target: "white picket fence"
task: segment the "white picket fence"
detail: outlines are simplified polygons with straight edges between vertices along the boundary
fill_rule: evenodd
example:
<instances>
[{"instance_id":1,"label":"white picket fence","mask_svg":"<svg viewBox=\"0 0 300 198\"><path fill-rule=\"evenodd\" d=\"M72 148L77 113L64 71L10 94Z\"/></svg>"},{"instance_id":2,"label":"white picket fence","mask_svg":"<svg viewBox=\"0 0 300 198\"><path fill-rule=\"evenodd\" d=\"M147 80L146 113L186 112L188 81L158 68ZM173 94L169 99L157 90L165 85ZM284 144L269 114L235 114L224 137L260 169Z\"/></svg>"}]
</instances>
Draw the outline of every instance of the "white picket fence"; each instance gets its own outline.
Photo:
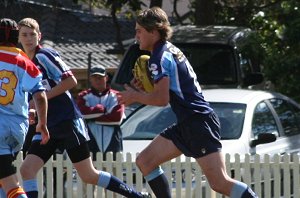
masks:
<instances>
[{"instance_id":1,"label":"white picket fence","mask_svg":"<svg viewBox=\"0 0 300 198\"><path fill-rule=\"evenodd\" d=\"M300 198L300 192L299 155L276 155L272 156L268 155L261 156L257 155L253 156L248 155L242 156L236 154L232 156L225 154L227 171L236 179L241 180L250 185L260 198ZM64 159L63 155L57 155L56 160L50 159L38 175L39 187L39 192L43 192L44 196L40 193L39 198L45 197L48 198L94 198L92 197L100 198L105 197L110 198L114 197L121 198L122 196L114 194L101 188L83 184L73 168L69 159ZM162 165L165 172L172 190L173 197L180 198L223 198L223 196L211 190L208 185L205 177L202 173L196 162L187 157L183 162L179 156L174 161L170 161ZM125 182L139 191L146 191L151 192L150 187L144 181L141 173L137 168L131 154L127 153L124 160L122 153L118 153L116 161L113 161L112 155L108 155L107 161L102 161L102 154L98 152L96 161L94 161L94 166L99 170L105 170L112 173L125 181ZM22 154L19 154L15 163L18 169L22 161ZM53 175L57 175L55 183Z\"/></svg>"}]
</instances>

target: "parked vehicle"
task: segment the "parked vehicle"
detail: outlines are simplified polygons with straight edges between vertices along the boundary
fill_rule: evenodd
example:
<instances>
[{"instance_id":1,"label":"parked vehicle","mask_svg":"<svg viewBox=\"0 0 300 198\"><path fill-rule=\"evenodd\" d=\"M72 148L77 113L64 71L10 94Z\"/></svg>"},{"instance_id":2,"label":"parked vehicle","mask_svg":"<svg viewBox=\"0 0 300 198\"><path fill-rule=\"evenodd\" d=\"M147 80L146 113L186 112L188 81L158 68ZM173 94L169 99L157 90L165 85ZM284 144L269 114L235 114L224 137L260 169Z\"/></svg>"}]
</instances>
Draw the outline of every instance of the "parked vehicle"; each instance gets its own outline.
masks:
<instances>
[{"instance_id":1,"label":"parked vehicle","mask_svg":"<svg viewBox=\"0 0 300 198\"><path fill-rule=\"evenodd\" d=\"M231 157L230 161L234 162L235 154L239 154L242 162L246 154L254 155L258 154L263 158L263 154L290 154L299 153L300 149L300 105L288 97L281 94L264 91L240 89L206 89L202 91L205 98L215 110L219 117L221 125L221 142L223 146L223 153L229 153ZM155 136L168 126L176 122L175 115L169 106L162 107L152 106L140 106L127 118L121 126L124 135L123 146L123 154L129 153L135 154L143 150L151 141ZM283 192L283 183L284 175L282 171L280 174L281 182L281 192ZM275 189L273 178L275 177L271 176L272 189L271 192L273 197L274 187ZM202 180L203 192L205 192L205 179ZM235 172L233 168L230 173L234 178ZM183 185L185 182L184 171L182 177ZM262 190L265 182L262 179ZM181 159L184 160L183 154ZM289 181L293 181L292 177ZM205 197L203 193L201 197Z\"/></svg>"},{"instance_id":2,"label":"parked vehicle","mask_svg":"<svg viewBox=\"0 0 300 198\"><path fill-rule=\"evenodd\" d=\"M255 36L256 34L248 28L229 26L195 26L189 25L187 26L177 26L173 27L174 32L171 42L181 49L193 67L199 82L203 88L219 88L223 87L230 88L247 88L254 85L261 89L265 89L265 84L263 83L263 75L261 72L261 67L260 62L262 58L262 50ZM112 86L117 89L122 89L122 85L129 82L133 78L132 69L138 57L143 54L149 54L149 52L140 50L138 44L132 44L127 51L112 82ZM133 43L134 39L133 39L128 43Z\"/></svg>"},{"instance_id":3,"label":"parked vehicle","mask_svg":"<svg viewBox=\"0 0 300 198\"><path fill-rule=\"evenodd\" d=\"M207 89L203 91L204 98L208 101L219 117L221 125L221 140L223 147L223 152L233 154L237 153L242 155L247 153L252 155L257 154L270 154L299 153L300 149L300 105L291 99L281 94L264 91L237 89ZM156 135L160 133L166 127L176 122L176 118L170 107L141 106L134 111L125 121L121 126L124 138L123 145L123 153L130 152L134 154L144 149Z\"/></svg>"}]
</instances>

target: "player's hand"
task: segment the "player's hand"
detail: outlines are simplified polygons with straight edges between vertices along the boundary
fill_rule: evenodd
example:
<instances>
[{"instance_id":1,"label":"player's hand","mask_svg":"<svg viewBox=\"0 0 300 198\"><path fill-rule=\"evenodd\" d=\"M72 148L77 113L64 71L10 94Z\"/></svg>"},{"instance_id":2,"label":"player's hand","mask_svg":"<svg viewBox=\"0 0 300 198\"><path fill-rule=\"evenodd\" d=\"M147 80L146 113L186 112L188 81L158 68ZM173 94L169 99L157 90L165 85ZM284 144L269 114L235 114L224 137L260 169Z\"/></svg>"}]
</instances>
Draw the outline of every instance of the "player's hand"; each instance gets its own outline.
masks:
<instances>
[{"instance_id":1,"label":"player's hand","mask_svg":"<svg viewBox=\"0 0 300 198\"><path fill-rule=\"evenodd\" d=\"M41 144L45 144L49 141L50 137L50 136L47 126L44 124L38 123L36 127L36 132L40 132L42 137L42 139L40 143Z\"/></svg>"},{"instance_id":2,"label":"player's hand","mask_svg":"<svg viewBox=\"0 0 300 198\"><path fill-rule=\"evenodd\" d=\"M145 91L143 85L141 81L135 78L133 78L130 82L131 87L133 88L137 91Z\"/></svg>"},{"instance_id":3,"label":"player's hand","mask_svg":"<svg viewBox=\"0 0 300 198\"><path fill-rule=\"evenodd\" d=\"M134 101L134 95L135 95L137 91L133 88L130 86L126 84L124 86L125 90L118 93L117 92L117 97L119 104L125 104L123 105L128 106L133 103L137 101Z\"/></svg>"}]
</instances>

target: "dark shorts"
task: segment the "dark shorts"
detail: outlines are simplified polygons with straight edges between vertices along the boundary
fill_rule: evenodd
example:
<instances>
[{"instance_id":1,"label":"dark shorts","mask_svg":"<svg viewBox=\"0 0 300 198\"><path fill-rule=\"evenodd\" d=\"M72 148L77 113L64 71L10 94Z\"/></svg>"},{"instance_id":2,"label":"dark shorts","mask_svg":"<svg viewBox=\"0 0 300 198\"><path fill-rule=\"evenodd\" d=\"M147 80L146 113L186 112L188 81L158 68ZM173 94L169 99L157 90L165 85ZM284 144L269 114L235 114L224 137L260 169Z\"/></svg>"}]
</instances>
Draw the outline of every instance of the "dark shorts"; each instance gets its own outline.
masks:
<instances>
[{"instance_id":1,"label":"dark shorts","mask_svg":"<svg viewBox=\"0 0 300 198\"><path fill-rule=\"evenodd\" d=\"M16 173L16 169L14 165L13 164L14 159L15 161L17 154L18 156L18 152L13 154L0 155L0 179L2 179L12 175Z\"/></svg>"},{"instance_id":2,"label":"dark shorts","mask_svg":"<svg viewBox=\"0 0 300 198\"><path fill-rule=\"evenodd\" d=\"M189 157L198 158L208 155L208 154L220 151L222 147L220 140L220 125L219 120L216 114L213 112L207 115L194 114L186 119L182 122L171 126L162 132L160 135L172 141L181 152L185 155Z\"/></svg>"},{"instance_id":3,"label":"dark shorts","mask_svg":"<svg viewBox=\"0 0 300 198\"><path fill-rule=\"evenodd\" d=\"M54 126L49 128L50 139L46 145L40 145L40 134L34 135L31 145L28 151L28 154L33 154L38 156L46 163L54 153L63 153L65 148L72 162L75 163L87 158L91 155L90 154L87 144L87 140L82 134L79 130L80 130L76 124L73 120L67 120Z\"/></svg>"}]
</instances>

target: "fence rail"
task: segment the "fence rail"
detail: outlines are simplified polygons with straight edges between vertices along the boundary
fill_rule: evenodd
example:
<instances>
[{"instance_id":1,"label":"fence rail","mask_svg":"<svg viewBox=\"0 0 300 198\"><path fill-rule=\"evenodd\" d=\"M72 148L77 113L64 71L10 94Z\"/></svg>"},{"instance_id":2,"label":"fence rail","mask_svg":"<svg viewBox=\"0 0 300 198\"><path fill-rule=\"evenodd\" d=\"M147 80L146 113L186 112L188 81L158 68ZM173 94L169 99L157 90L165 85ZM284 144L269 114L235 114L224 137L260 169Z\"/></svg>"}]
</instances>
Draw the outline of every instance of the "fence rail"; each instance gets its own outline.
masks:
<instances>
[{"instance_id":1,"label":"fence rail","mask_svg":"<svg viewBox=\"0 0 300 198\"><path fill-rule=\"evenodd\" d=\"M241 156L237 154L233 156L226 154L225 156L227 172L234 178L243 181L252 187L259 197L264 198L287 198L291 197L296 198L300 198L300 192L299 155L296 154L292 155L287 154L283 155L265 155L261 156L257 155L254 156L246 155ZM70 160L62 155L56 155L55 160L52 158L46 163L43 169L38 174L38 182L39 192L44 192L39 194L39 198L45 197L48 198L90 198L94 197L99 198L105 197L110 198L114 197L121 198L121 195L115 195L109 191L105 191L102 188L84 184L79 177L74 169ZM186 158L184 161L179 157L172 161L167 162L162 166L165 172L172 190L173 197L180 198L223 198L223 196L211 190L207 183L206 179L196 162L191 160L191 158ZM124 158L122 153L118 153L115 161L113 161L113 157L110 153L105 161L102 160L102 153L98 153L96 162L94 160L94 166L99 170L105 170L114 174L119 178L123 179L126 183L140 191L146 191L151 192L150 187L145 182L141 173L138 169L131 154L127 153ZM14 163L18 169L18 171L23 159L21 152Z\"/></svg>"}]
</instances>

